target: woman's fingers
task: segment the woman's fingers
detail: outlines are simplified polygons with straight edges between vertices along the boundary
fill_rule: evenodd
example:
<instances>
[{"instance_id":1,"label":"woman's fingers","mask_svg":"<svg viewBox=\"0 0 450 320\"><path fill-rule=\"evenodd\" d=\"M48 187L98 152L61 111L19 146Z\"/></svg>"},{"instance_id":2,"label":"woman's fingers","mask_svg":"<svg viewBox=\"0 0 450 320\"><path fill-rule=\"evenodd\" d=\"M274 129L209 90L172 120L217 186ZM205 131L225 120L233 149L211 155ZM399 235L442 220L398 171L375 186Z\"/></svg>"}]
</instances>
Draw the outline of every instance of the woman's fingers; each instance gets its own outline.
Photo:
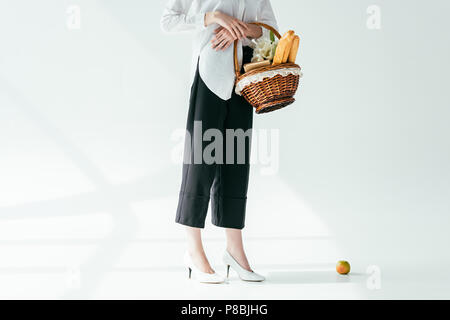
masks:
<instances>
[{"instance_id":1,"label":"woman's fingers","mask_svg":"<svg viewBox=\"0 0 450 320\"><path fill-rule=\"evenodd\" d=\"M214 44L213 45L213 49L217 51L218 51L218 49L220 46L222 42L223 41L225 40L220 40L222 41L218 41Z\"/></svg>"},{"instance_id":2,"label":"woman's fingers","mask_svg":"<svg viewBox=\"0 0 450 320\"><path fill-rule=\"evenodd\" d=\"M238 24L236 23L234 18L232 18L228 21L227 22L225 28L232 34L234 38L236 38L240 39L242 35L238 27L237 26Z\"/></svg>"},{"instance_id":3,"label":"woman's fingers","mask_svg":"<svg viewBox=\"0 0 450 320\"><path fill-rule=\"evenodd\" d=\"M222 40L215 38L214 40L213 38L212 44L212 48L215 49Z\"/></svg>"},{"instance_id":4,"label":"woman's fingers","mask_svg":"<svg viewBox=\"0 0 450 320\"><path fill-rule=\"evenodd\" d=\"M232 37L228 32L227 30L223 30L223 32L218 33L213 39L213 48L214 48L223 41L232 39Z\"/></svg>"},{"instance_id":5,"label":"woman's fingers","mask_svg":"<svg viewBox=\"0 0 450 320\"><path fill-rule=\"evenodd\" d=\"M246 31L250 29L249 28L246 23L238 19L234 19L233 22L234 26L238 29L240 34L242 37L246 37Z\"/></svg>"},{"instance_id":6,"label":"woman's fingers","mask_svg":"<svg viewBox=\"0 0 450 320\"><path fill-rule=\"evenodd\" d=\"M246 36L246 28L243 26L242 25L239 20L236 20L235 23L236 28L238 29L241 36L241 38L245 38Z\"/></svg>"},{"instance_id":7,"label":"woman's fingers","mask_svg":"<svg viewBox=\"0 0 450 320\"><path fill-rule=\"evenodd\" d=\"M224 39L224 40L220 42L220 43L216 48L217 51L222 50L224 50L226 45L229 41L226 39Z\"/></svg>"},{"instance_id":8,"label":"woman's fingers","mask_svg":"<svg viewBox=\"0 0 450 320\"><path fill-rule=\"evenodd\" d=\"M216 35L222 37L227 36L231 37L231 34L225 29L223 29Z\"/></svg>"},{"instance_id":9,"label":"woman's fingers","mask_svg":"<svg viewBox=\"0 0 450 320\"><path fill-rule=\"evenodd\" d=\"M243 26L244 29L248 31L249 29L250 31L250 28L247 23L244 22L240 20L237 20L239 24Z\"/></svg>"},{"instance_id":10,"label":"woman's fingers","mask_svg":"<svg viewBox=\"0 0 450 320\"><path fill-rule=\"evenodd\" d=\"M234 41L235 40L228 35L220 39L215 40L214 44L213 45L213 49L217 50L215 51L223 50L227 49Z\"/></svg>"},{"instance_id":11,"label":"woman's fingers","mask_svg":"<svg viewBox=\"0 0 450 320\"><path fill-rule=\"evenodd\" d=\"M228 41L225 46L224 46L222 50L226 50L229 46L230 48L231 43L232 45L234 41Z\"/></svg>"},{"instance_id":12,"label":"woman's fingers","mask_svg":"<svg viewBox=\"0 0 450 320\"><path fill-rule=\"evenodd\" d=\"M217 43L217 42L225 37L226 37L230 34L226 31L228 30L223 29L223 30L216 34L211 41L213 43Z\"/></svg>"},{"instance_id":13,"label":"woman's fingers","mask_svg":"<svg viewBox=\"0 0 450 320\"><path fill-rule=\"evenodd\" d=\"M235 32L237 36L237 39L242 39L243 37L242 33L237 24L233 24L232 27Z\"/></svg>"},{"instance_id":14,"label":"woman's fingers","mask_svg":"<svg viewBox=\"0 0 450 320\"><path fill-rule=\"evenodd\" d=\"M213 49L217 50L225 50L233 44L234 40L239 39L245 38L247 30L249 30L249 26L244 22L240 20L230 16L224 15L219 24L220 26L214 30L215 35L211 41Z\"/></svg>"},{"instance_id":15,"label":"woman's fingers","mask_svg":"<svg viewBox=\"0 0 450 320\"><path fill-rule=\"evenodd\" d=\"M223 40L225 39L225 35L221 35L219 36L215 36L212 41L213 47L213 48Z\"/></svg>"},{"instance_id":16,"label":"woman's fingers","mask_svg":"<svg viewBox=\"0 0 450 320\"><path fill-rule=\"evenodd\" d=\"M246 23L242 21L231 16L225 14L221 14L220 17L217 22L219 25L226 29L231 33L233 37L240 39L246 37L246 31L250 29L249 28ZM216 28L215 33L220 32L220 28Z\"/></svg>"},{"instance_id":17,"label":"woman's fingers","mask_svg":"<svg viewBox=\"0 0 450 320\"><path fill-rule=\"evenodd\" d=\"M233 37L234 38L238 38L238 36L235 32L232 25L229 25L225 26L226 30L228 30Z\"/></svg>"}]
</instances>

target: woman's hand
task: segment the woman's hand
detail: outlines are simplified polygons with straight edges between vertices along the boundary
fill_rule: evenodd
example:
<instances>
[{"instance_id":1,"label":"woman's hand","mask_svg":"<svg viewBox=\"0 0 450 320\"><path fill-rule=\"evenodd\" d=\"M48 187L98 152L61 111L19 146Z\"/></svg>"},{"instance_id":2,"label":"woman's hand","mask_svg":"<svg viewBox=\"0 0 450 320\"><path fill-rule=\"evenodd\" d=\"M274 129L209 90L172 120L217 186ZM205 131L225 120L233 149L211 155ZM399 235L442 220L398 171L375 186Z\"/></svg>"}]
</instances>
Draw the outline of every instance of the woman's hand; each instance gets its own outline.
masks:
<instances>
[{"instance_id":1,"label":"woman's hand","mask_svg":"<svg viewBox=\"0 0 450 320\"><path fill-rule=\"evenodd\" d=\"M211 42L212 44L212 48L216 50L217 51L221 50L225 50L231 45L232 45L235 40L235 37L226 29L222 27L219 27L214 31L215 35Z\"/></svg>"},{"instance_id":2,"label":"woman's hand","mask_svg":"<svg viewBox=\"0 0 450 320\"><path fill-rule=\"evenodd\" d=\"M214 31L215 35L211 42L212 42L212 46L216 51L221 50L225 50L233 43L235 39L228 30L221 26ZM252 24L246 24L248 28L246 32L245 31L245 36L249 38L259 38L262 34L262 28L256 25Z\"/></svg>"},{"instance_id":3,"label":"woman's hand","mask_svg":"<svg viewBox=\"0 0 450 320\"><path fill-rule=\"evenodd\" d=\"M206 13L205 18L205 25L207 26L213 23L217 23L224 28L236 39L241 39L246 37L246 33L248 29L247 24L238 19L235 18L219 11L211 12Z\"/></svg>"},{"instance_id":4,"label":"woman's hand","mask_svg":"<svg viewBox=\"0 0 450 320\"><path fill-rule=\"evenodd\" d=\"M262 31L262 27L259 26L251 23L249 23L248 25L247 23L248 29L246 32L246 37L247 37L251 39L256 39L262 36L263 32Z\"/></svg>"}]
</instances>

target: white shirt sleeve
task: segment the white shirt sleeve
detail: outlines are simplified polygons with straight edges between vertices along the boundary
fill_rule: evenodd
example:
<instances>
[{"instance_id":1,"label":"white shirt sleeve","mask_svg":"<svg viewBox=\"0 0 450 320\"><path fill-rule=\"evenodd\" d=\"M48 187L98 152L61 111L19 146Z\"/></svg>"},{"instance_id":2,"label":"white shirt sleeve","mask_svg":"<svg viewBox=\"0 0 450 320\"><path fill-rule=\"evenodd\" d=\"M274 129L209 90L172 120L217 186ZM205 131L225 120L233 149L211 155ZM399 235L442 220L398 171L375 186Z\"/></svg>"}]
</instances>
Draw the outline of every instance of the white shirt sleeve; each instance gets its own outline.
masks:
<instances>
[{"instance_id":1,"label":"white shirt sleeve","mask_svg":"<svg viewBox=\"0 0 450 320\"><path fill-rule=\"evenodd\" d=\"M195 10L192 10L194 0L168 0L166 5L160 22L161 28L164 32L176 32L196 30L202 30L206 28L204 19L206 12L199 12Z\"/></svg>"},{"instance_id":2,"label":"white shirt sleeve","mask_svg":"<svg viewBox=\"0 0 450 320\"><path fill-rule=\"evenodd\" d=\"M262 0L261 5L258 9L257 14L257 22L261 22L271 26L278 30L278 25L271 5L270 0ZM263 27L262 28L262 33L263 31L262 37L269 37L269 33L270 31ZM250 46L251 40L247 38L244 38L242 44L244 46Z\"/></svg>"},{"instance_id":3,"label":"white shirt sleeve","mask_svg":"<svg viewBox=\"0 0 450 320\"><path fill-rule=\"evenodd\" d=\"M279 30L277 21L271 5L270 0L262 0L261 6L259 8L257 15L257 21L260 22L264 23L271 26L277 30ZM263 29L263 36L266 36L269 32L270 31L265 28L261 28Z\"/></svg>"}]
</instances>

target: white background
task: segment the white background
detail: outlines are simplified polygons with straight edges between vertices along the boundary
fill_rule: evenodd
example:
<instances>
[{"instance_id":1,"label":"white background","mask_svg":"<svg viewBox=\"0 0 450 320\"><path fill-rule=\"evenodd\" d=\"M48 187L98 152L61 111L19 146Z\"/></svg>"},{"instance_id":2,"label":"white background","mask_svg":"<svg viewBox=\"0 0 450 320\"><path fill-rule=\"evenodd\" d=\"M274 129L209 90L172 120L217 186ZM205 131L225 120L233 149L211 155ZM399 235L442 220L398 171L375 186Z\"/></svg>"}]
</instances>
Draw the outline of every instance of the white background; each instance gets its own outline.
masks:
<instances>
[{"instance_id":1,"label":"white background","mask_svg":"<svg viewBox=\"0 0 450 320\"><path fill-rule=\"evenodd\" d=\"M248 253L254 268L269 278L257 288L233 278L227 285L207 287L190 282L180 263L185 246L183 229L174 222L181 171L172 154L180 141L173 141L172 133L184 128L188 105L191 34L167 36L160 31L159 21L164 1L122 0L2 1L0 7L0 298L288 298L450 298L449 253L450 196L449 55L449 1L271 0L282 32L292 28L302 37L298 62L305 72L294 105L271 114L255 116L255 129L280 129L279 172L272 176L261 175L260 164L253 167L249 193L247 224L245 232ZM223 231L208 224L204 234L207 252L218 271L224 273L219 259L224 246ZM381 10L381 30L367 28L368 6L377 4ZM81 18L80 30L67 28L69 6L80 6ZM347 259L352 265L351 276L338 276L333 269L336 260ZM376 290L369 284L373 280L382 286ZM370 274L370 265L382 273Z\"/></svg>"}]
</instances>

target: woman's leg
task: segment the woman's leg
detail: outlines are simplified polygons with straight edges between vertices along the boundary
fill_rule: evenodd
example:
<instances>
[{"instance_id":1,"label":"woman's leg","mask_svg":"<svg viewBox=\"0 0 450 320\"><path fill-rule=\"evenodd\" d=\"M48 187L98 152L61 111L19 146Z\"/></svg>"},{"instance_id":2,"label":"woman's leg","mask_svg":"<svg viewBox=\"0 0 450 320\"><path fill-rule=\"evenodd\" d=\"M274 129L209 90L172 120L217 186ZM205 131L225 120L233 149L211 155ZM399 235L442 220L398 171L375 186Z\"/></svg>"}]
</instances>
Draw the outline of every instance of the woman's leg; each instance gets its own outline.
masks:
<instances>
[{"instance_id":1,"label":"woman's leg","mask_svg":"<svg viewBox=\"0 0 450 320\"><path fill-rule=\"evenodd\" d=\"M214 179L216 168L216 164L208 164L203 161L203 150L209 142L203 140L203 133L209 129L222 129L226 111L225 101L222 100L209 90L201 78L197 66L197 70L193 84L191 88L191 93L187 123L187 131L191 139L186 139L184 158L182 181L176 217L176 222L185 226L187 237L188 247L188 251L196 267L206 273L215 273L208 261L202 244L201 233L201 229L204 225L210 199L210 190ZM200 161L198 161L198 156L200 154Z\"/></svg>"},{"instance_id":2,"label":"woman's leg","mask_svg":"<svg viewBox=\"0 0 450 320\"><path fill-rule=\"evenodd\" d=\"M235 260L245 269L249 271L252 271L245 253L243 244L242 231L238 229L225 229L227 242L227 249L228 253L232 255Z\"/></svg>"},{"instance_id":3,"label":"woman's leg","mask_svg":"<svg viewBox=\"0 0 450 320\"><path fill-rule=\"evenodd\" d=\"M186 229L187 238L188 246L188 251L191 256L192 260L197 267L203 272L213 274L214 272L206 256L203 246L201 236L201 229L187 226Z\"/></svg>"},{"instance_id":4,"label":"woman's leg","mask_svg":"<svg viewBox=\"0 0 450 320\"><path fill-rule=\"evenodd\" d=\"M217 225L225 228L227 243L227 250L240 265L248 271L252 271L245 253L243 242L242 231L245 224L245 215L250 163L251 134L251 130L253 126L253 108L244 98L233 93L232 97L228 102L228 112L225 124L225 129L230 129L239 131L244 134L245 146L243 150L233 146L234 151L234 163L219 166L216 176L217 178L213 187L214 193L220 199L217 201L213 201L213 221ZM248 47L244 47L244 62L250 62L254 50ZM239 144L239 139L232 141L225 138L226 143ZM227 154L226 146L223 154ZM238 154L244 150L243 155ZM244 163L240 161L243 157Z\"/></svg>"},{"instance_id":5,"label":"woman's leg","mask_svg":"<svg viewBox=\"0 0 450 320\"><path fill-rule=\"evenodd\" d=\"M216 130L223 130L226 113L226 102L215 95L206 85L201 78L197 67L196 74L192 88L186 129L188 134L185 145L182 180L175 222L188 226L196 228L204 228L207 213L210 200L210 190L215 178L217 164L205 161L204 157L204 149L212 142L205 140L205 132Z\"/></svg>"},{"instance_id":6,"label":"woman's leg","mask_svg":"<svg viewBox=\"0 0 450 320\"><path fill-rule=\"evenodd\" d=\"M230 149L234 149L234 158L232 163L228 163L218 166L213 187L213 194L212 209L213 223L217 226L225 228L227 243L227 250L240 265L248 271L252 271L245 253L244 249L242 233L245 223L246 208L250 161L251 134L253 114L253 110L249 104L240 96L233 95L232 99L229 101L228 112L224 128L234 130L240 138L230 138L231 136L225 137L225 145L231 144ZM227 145L223 153L227 156ZM241 147L237 146L241 143Z\"/></svg>"},{"instance_id":7,"label":"woman's leg","mask_svg":"<svg viewBox=\"0 0 450 320\"><path fill-rule=\"evenodd\" d=\"M217 165L215 177L211 192L212 223L218 227L236 229L243 229L245 225L245 219L250 168L250 153L252 134L253 110L243 97L233 94L232 98L227 101L227 112L225 121L224 150L223 148L224 164Z\"/></svg>"}]
</instances>

